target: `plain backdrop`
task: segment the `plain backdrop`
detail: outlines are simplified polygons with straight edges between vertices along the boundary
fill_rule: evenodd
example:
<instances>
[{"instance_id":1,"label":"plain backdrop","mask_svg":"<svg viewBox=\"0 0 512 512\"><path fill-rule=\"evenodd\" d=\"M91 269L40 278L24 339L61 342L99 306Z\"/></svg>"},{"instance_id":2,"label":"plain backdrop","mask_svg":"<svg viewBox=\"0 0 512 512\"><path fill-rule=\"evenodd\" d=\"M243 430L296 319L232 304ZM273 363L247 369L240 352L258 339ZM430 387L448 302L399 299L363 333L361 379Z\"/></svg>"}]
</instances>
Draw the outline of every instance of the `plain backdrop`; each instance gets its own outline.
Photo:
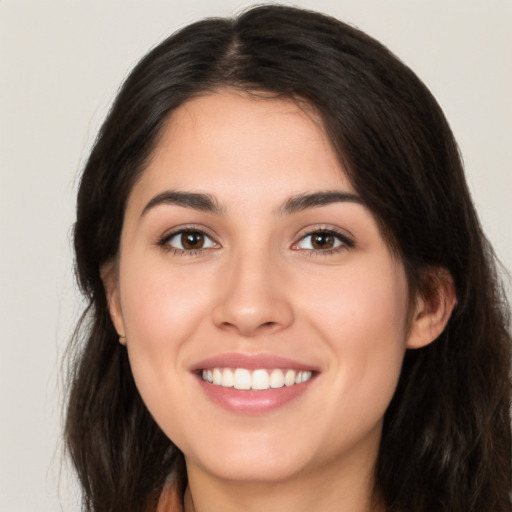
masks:
<instances>
[{"instance_id":1,"label":"plain backdrop","mask_svg":"<svg viewBox=\"0 0 512 512\"><path fill-rule=\"evenodd\" d=\"M252 2L229 0L103 1L73 2L0 0L0 299L1 303L0 376L0 510L4 512L30 512L79 511L79 501L72 472L62 455L61 426L63 388L61 368L62 355L82 306L73 280L70 231L73 221L77 176L113 96L128 71L147 50L178 28L201 17L233 14ZM383 42L413 69L426 82L442 106L458 140L466 165L468 180L484 227L504 264L512 269L511 205L512 117L512 38L512 2L508 0L303 0L294 4L323 11L356 25Z\"/></svg>"}]
</instances>

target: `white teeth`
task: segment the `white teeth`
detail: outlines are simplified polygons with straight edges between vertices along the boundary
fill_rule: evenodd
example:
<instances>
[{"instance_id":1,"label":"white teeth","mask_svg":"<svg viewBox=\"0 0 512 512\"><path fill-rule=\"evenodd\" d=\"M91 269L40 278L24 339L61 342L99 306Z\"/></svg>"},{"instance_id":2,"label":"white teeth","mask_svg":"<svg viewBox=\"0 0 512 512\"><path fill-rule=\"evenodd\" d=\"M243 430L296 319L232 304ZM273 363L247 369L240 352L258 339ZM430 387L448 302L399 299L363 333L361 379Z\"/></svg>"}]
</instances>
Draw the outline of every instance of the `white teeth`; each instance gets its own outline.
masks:
<instances>
[{"instance_id":1,"label":"white teeth","mask_svg":"<svg viewBox=\"0 0 512 512\"><path fill-rule=\"evenodd\" d=\"M220 385L222 380L222 373L220 369L216 368L213 371L213 384Z\"/></svg>"},{"instance_id":2,"label":"white teeth","mask_svg":"<svg viewBox=\"0 0 512 512\"><path fill-rule=\"evenodd\" d=\"M247 390L251 389L251 374L247 369L243 369L237 368L234 373L234 388L240 390Z\"/></svg>"},{"instance_id":3,"label":"white teeth","mask_svg":"<svg viewBox=\"0 0 512 512\"><path fill-rule=\"evenodd\" d=\"M301 371L297 373L295 377L295 384L299 384L308 380L312 377L312 372L310 371ZM291 380L291 375L290 378Z\"/></svg>"},{"instance_id":4,"label":"white teeth","mask_svg":"<svg viewBox=\"0 0 512 512\"><path fill-rule=\"evenodd\" d=\"M251 388L255 390L267 390L270 386L270 379L269 375L266 370L262 370L258 369L253 372L252 377L252 383Z\"/></svg>"},{"instance_id":5,"label":"white teeth","mask_svg":"<svg viewBox=\"0 0 512 512\"><path fill-rule=\"evenodd\" d=\"M285 381L284 376L282 370L278 369L274 369L270 375L270 387L273 388L280 388L284 386Z\"/></svg>"},{"instance_id":6,"label":"white teeth","mask_svg":"<svg viewBox=\"0 0 512 512\"><path fill-rule=\"evenodd\" d=\"M222 380L221 385L225 387L234 387L234 372L229 369L224 369L222 373Z\"/></svg>"},{"instance_id":7,"label":"white teeth","mask_svg":"<svg viewBox=\"0 0 512 512\"><path fill-rule=\"evenodd\" d=\"M285 378L285 385L288 386L294 385L295 383L296 372L292 370L288 370L286 373Z\"/></svg>"},{"instance_id":8,"label":"white teeth","mask_svg":"<svg viewBox=\"0 0 512 512\"><path fill-rule=\"evenodd\" d=\"M202 379L215 385L219 385L225 387L233 387L238 390L266 390L270 388L276 389L285 386L290 386L303 383L312 378L312 371L302 371L274 369L257 369L252 372L243 368L232 369L228 368L214 368L202 371Z\"/></svg>"}]
</instances>

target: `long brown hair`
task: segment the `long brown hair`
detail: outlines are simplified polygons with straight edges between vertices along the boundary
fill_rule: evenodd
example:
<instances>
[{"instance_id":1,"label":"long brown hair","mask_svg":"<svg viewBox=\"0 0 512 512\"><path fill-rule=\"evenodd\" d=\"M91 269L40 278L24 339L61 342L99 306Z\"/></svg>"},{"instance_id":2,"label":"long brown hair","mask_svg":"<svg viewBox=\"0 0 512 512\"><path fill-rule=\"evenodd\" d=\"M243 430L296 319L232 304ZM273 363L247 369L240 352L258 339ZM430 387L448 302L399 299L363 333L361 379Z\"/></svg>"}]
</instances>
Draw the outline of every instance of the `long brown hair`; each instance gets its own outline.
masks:
<instances>
[{"instance_id":1,"label":"long brown hair","mask_svg":"<svg viewBox=\"0 0 512 512\"><path fill-rule=\"evenodd\" d=\"M171 471L184 484L186 477L182 455L155 423L136 390L124 347L120 346L108 313L99 267L117 256L126 201L134 184L143 171L164 125L172 111L192 96L227 86L250 91L263 91L309 103L320 114L332 143L357 192L376 217L388 241L405 266L412 293L429 293L424 271L435 266L449 270L455 282L458 303L444 332L432 345L407 353L398 387L386 414L381 445L375 471L376 489L390 512L510 512L511 457L510 388L511 343L509 309L498 279L494 254L483 234L466 185L457 146L439 105L419 79L381 44L359 31L325 15L283 6L264 6L251 9L234 19L209 19L190 25L161 43L139 62L122 87L100 131L81 177L74 234L77 280L89 304L73 339L66 431L67 446L82 485L84 510L97 512L140 511L158 494Z\"/></svg>"}]
</instances>

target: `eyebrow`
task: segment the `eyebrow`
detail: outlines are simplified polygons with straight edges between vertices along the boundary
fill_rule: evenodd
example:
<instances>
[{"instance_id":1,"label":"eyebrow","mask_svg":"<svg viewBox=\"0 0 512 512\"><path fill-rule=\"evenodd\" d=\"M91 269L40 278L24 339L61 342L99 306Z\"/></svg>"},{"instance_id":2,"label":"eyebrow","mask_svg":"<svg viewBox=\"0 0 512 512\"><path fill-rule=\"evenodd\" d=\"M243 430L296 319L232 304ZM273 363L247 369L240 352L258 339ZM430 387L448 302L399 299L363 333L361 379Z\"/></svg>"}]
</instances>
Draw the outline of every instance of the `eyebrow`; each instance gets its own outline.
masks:
<instances>
[{"instance_id":1,"label":"eyebrow","mask_svg":"<svg viewBox=\"0 0 512 512\"><path fill-rule=\"evenodd\" d=\"M297 213L310 208L326 206L334 203L347 202L359 204L364 206L362 199L356 194L336 190L334 191L324 191L294 196L288 199L278 210L279 215L287 215Z\"/></svg>"},{"instance_id":2,"label":"eyebrow","mask_svg":"<svg viewBox=\"0 0 512 512\"><path fill-rule=\"evenodd\" d=\"M199 193L168 190L152 198L145 206L141 214L141 218L152 209L161 205L175 205L183 207L190 208L219 215L224 213L223 209L215 198L209 194Z\"/></svg>"},{"instance_id":3,"label":"eyebrow","mask_svg":"<svg viewBox=\"0 0 512 512\"><path fill-rule=\"evenodd\" d=\"M194 209L219 215L223 215L225 211L213 195L201 193L168 190L157 195L150 200L145 206L141 214L141 218L145 215L152 209L161 205L174 205ZM362 199L356 194L340 191L322 191L294 196L286 200L283 204L277 211L279 216L294 214L310 208L325 206L335 203L344 202L350 202L364 205Z\"/></svg>"}]
</instances>

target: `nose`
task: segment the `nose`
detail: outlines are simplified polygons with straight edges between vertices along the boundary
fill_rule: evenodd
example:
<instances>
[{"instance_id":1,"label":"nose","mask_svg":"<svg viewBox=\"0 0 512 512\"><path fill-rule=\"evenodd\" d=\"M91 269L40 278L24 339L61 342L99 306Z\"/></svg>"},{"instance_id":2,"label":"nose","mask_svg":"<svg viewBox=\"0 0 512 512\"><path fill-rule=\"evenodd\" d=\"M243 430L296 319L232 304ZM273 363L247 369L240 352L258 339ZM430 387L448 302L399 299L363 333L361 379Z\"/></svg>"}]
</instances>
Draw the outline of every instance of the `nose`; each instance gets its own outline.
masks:
<instances>
[{"instance_id":1,"label":"nose","mask_svg":"<svg viewBox=\"0 0 512 512\"><path fill-rule=\"evenodd\" d=\"M222 281L219 285L218 299L213 311L213 322L220 329L235 332L244 337L253 337L263 334L270 334L285 329L293 323L294 317L292 305L287 290L284 276L279 266L272 262L271 258L254 254L245 254L226 262L227 270L222 276Z\"/></svg>"}]
</instances>

